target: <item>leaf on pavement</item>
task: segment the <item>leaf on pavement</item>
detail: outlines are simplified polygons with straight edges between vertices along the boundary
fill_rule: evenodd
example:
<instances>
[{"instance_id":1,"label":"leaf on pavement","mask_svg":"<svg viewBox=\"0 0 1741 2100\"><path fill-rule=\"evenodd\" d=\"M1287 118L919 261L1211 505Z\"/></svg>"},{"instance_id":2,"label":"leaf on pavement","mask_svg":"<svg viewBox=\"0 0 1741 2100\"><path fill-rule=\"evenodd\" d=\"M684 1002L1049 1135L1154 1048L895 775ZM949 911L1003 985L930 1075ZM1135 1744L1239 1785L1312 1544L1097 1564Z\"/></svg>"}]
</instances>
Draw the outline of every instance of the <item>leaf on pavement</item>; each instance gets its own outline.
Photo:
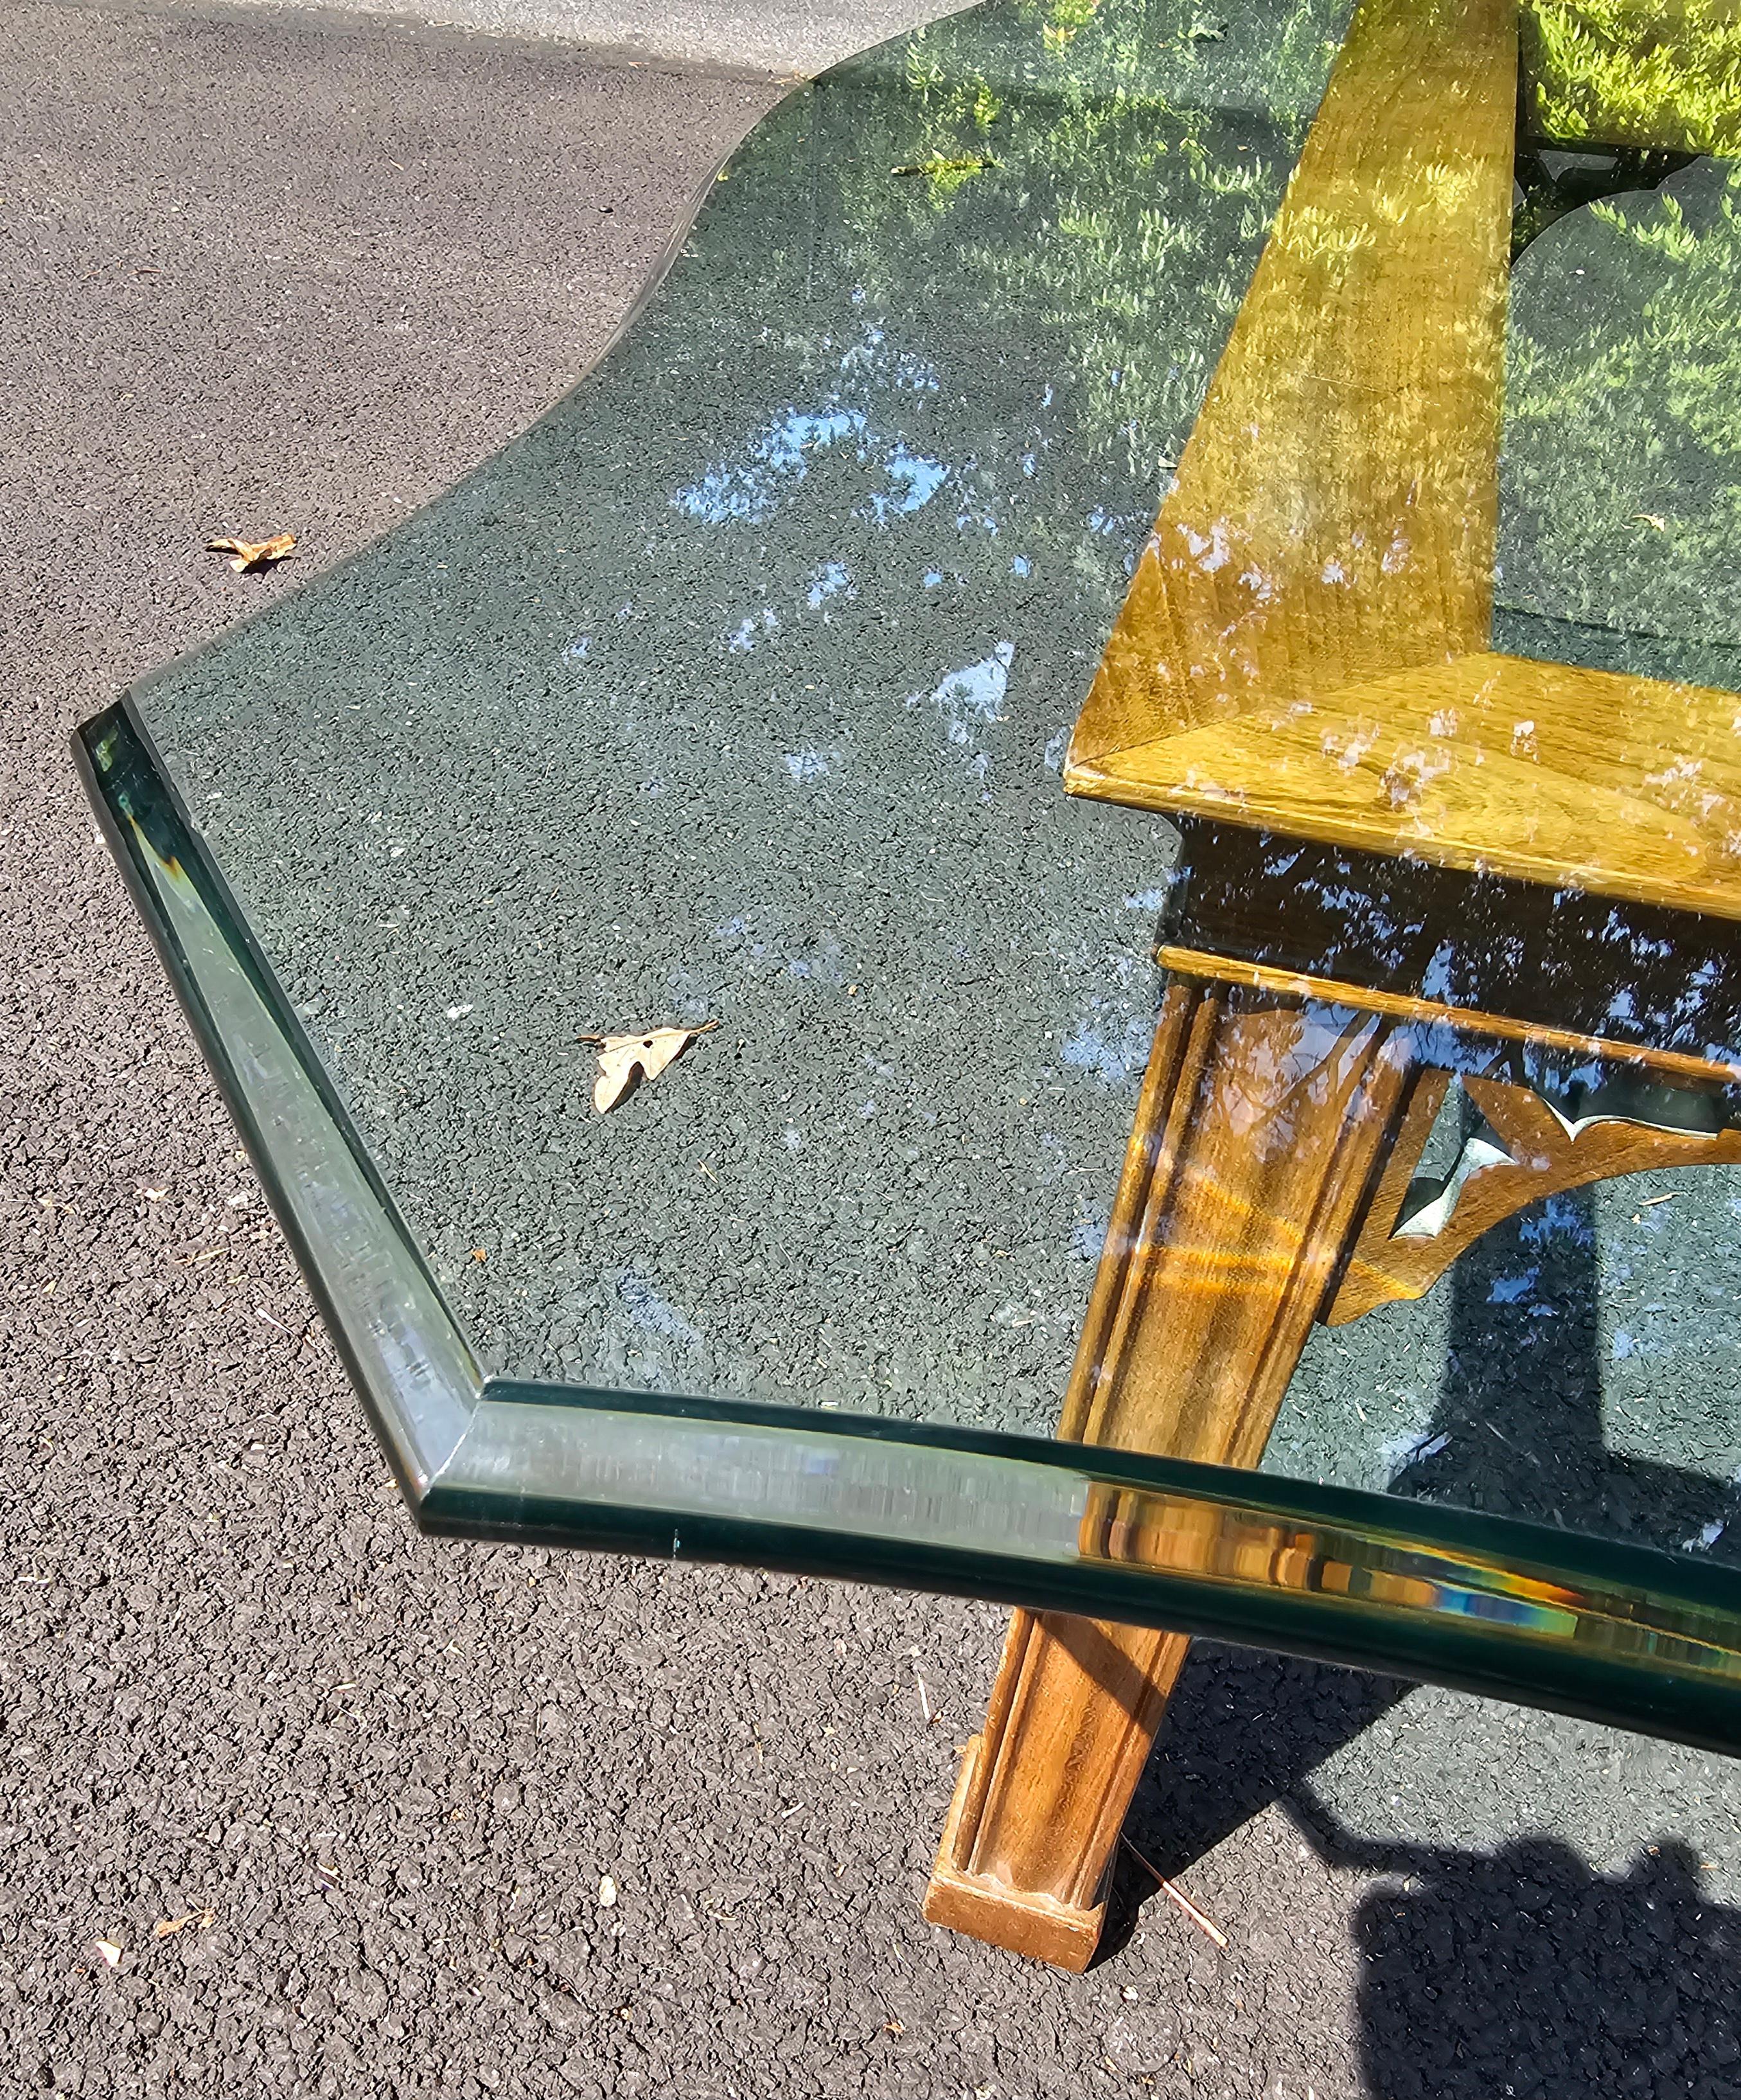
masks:
<instances>
[{"instance_id":1,"label":"leaf on pavement","mask_svg":"<svg viewBox=\"0 0 1741 2100\"><path fill-rule=\"evenodd\" d=\"M719 1023L711 1021L698 1026L667 1026L625 1035L581 1037L581 1041L598 1046L599 1070L593 1092L595 1111L606 1113L625 1098L640 1079L650 1082L658 1077L681 1054L691 1040L715 1029Z\"/></svg>"},{"instance_id":2,"label":"leaf on pavement","mask_svg":"<svg viewBox=\"0 0 1741 2100\"><path fill-rule=\"evenodd\" d=\"M230 537L214 537L206 542L206 549L231 555L230 567L239 574L267 568L289 556L297 545L295 534L283 532L259 542L249 542Z\"/></svg>"}]
</instances>

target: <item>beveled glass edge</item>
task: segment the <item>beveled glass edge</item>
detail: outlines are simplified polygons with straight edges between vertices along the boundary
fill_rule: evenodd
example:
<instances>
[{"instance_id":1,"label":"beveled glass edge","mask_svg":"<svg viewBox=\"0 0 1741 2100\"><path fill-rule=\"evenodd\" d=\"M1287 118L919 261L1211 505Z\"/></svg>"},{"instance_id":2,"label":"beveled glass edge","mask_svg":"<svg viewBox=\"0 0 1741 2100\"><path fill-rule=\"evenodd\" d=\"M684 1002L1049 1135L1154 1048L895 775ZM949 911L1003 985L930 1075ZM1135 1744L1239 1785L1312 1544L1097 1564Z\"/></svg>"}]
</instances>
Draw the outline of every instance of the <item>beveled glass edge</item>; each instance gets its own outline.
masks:
<instances>
[{"instance_id":1,"label":"beveled glass edge","mask_svg":"<svg viewBox=\"0 0 1741 2100\"><path fill-rule=\"evenodd\" d=\"M483 1380L480 1367L345 1111L320 1060L179 798L134 707L125 699L83 723L73 738L75 759L105 836L196 1039L403 1489L416 1504L466 1432Z\"/></svg>"},{"instance_id":2,"label":"beveled glass edge","mask_svg":"<svg viewBox=\"0 0 1741 2100\"><path fill-rule=\"evenodd\" d=\"M424 1528L441 1533L753 1564L807 1575L932 1590L1221 1638L1562 1710L1730 1754L1741 1746L1741 1574L1521 1521L1227 1468L964 1428L748 1403L498 1382L485 1386L475 1427L424 1503Z\"/></svg>"},{"instance_id":3,"label":"beveled glass edge","mask_svg":"<svg viewBox=\"0 0 1741 2100\"><path fill-rule=\"evenodd\" d=\"M1175 1628L1557 1709L1721 1751L1741 1752L1741 1573L1599 1538L1393 1497L1003 1433L777 1405L484 1380L473 1352L127 700L82 726L73 748L104 833L419 1524L430 1532L730 1561Z\"/></svg>"}]
</instances>

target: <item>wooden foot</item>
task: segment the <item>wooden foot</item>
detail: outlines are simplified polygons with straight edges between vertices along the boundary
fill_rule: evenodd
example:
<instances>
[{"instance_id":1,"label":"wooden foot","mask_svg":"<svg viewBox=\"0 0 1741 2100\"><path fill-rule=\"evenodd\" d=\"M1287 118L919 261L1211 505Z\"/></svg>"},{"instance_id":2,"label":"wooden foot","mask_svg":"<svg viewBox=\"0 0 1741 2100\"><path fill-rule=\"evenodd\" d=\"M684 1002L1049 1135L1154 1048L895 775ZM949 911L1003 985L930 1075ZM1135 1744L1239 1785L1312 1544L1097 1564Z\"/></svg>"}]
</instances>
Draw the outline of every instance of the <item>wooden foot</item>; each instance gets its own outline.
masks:
<instances>
[{"instance_id":1,"label":"wooden foot","mask_svg":"<svg viewBox=\"0 0 1741 2100\"><path fill-rule=\"evenodd\" d=\"M1391 1021L1236 987L1175 981L1168 990L1073 1377L1060 1433L1070 1438L1235 1465L1257 1463L1295 1364L1420 1075ZM1078 1619L1018 1614L1012 1626L983 1736L970 1749L924 1908L928 1919L1073 1970L1086 1965L1099 1936L1104 1883L1121 1825L1188 1643L1181 1636Z\"/></svg>"},{"instance_id":2,"label":"wooden foot","mask_svg":"<svg viewBox=\"0 0 1741 2100\"><path fill-rule=\"evenodd\" d=\"M1189 1641L1183 1636L1058 1616L1013 1616L985 1731L967 1746L923 1908L927 1920L1077 1973L1089 1966L1100 1939L1104 1916L1102 1886L1131 1797L1139 1778Z\"/></svg>"}]
</instances>

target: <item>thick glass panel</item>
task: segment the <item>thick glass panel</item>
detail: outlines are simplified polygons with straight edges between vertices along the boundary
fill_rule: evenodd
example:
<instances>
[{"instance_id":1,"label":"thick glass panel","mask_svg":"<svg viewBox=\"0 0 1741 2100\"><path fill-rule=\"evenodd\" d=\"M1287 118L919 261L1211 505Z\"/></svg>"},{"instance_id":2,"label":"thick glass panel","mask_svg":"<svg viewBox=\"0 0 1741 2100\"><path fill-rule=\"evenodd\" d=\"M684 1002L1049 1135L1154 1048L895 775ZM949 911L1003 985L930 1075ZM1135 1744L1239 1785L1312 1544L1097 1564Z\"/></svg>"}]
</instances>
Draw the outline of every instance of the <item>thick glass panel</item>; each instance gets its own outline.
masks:
<instances>
[{"instance_id":1,"label":"thick glass panel","mask_svg":"<svg viewBox=\"0 0 1741 2100\"><path fill-rule=\"evenodd\" d=\"M1732 1170L1708 1165L1559 1192L1494 1227L1427 1293L1312 1332L1254 1480L1023 1441L1056 1435L1084 1324L1122 1347L1104 1295L1126 1228L1112 1226L1166 982L1154 951L1195 914L1247 960L1470 1009L1519 1002L1510 1036L1329 1008L1277 1055L1248 1031L1215 1108L1282 1189L1272 1260L1309 1224L1287 1170L1324 1118L1324 1072L1356 1074L1377 1133L1421 1063L1457 1074L1397 1229L1428 1238L1521 1155L1483 1085L1532 1089L1566 1127L1722 1132L1740 1069L1714 808L1728 761L1651 788L1645 823L1693 827L1695 907L1597 807L1566 818L1602 879L1554 883L1510 790L1474 842L1412 816L1438 761L1392 769L1364 831L1265 812L1313 699L1302 686L1224 778L1205 759L1166 794L1064 792L1072 730L1108 646L1135 617L1157 506L1192 485L1184 450L1258 266L1348 26L1342 0L998 0L873 52L789 98L719 174L664 277L588 381L443 501L87 726L82 757L121 858L403 1480L432 1524L762 1559L1268 1640L1728 1741L1736 1648L1730 1520L1741 1461ZM1726 161L1620 157L1526 140L1505 335L1497 517L1443 565L1483 661L1685 682L1689 721L1741 686L1736 194ZM1337 448L1306 415L1295 505L1262 519L1281 558L1241 567L1210 529L1191 559L1248 592L1249 634L1285 627L1286 556L1315 546L1311 468ZM706 1031L606 1114L593 1106L600 1038L675 1024ZM1421 449L1426 481L1479 446L1405 375L1365 417ZM1296 188L1287 252L1332 297L1367 235ZM1241 828L1169 895L1179 838L1163 810ZM1462 690L1435 728L1471 779L1488 757ZM1439 38L1442 77L1461 93L1450 0L1390 26ZM1373 603L1412 559L1403 539L1370 549ZM1667 1056L1666 1079L1591 1053L1590 1038ZM1310 561L1319 642L1348 577ZM1492 755L1532 759L1534 724L1512 707ZM1332 770L1357 779L1369 751L1361 704ZM1338 378L1301 350L1278 400ZM1243 430L1260 481L1276 417ZM1351 616L1347 675L1373 673Z\"/></svg>"}]
</instances>

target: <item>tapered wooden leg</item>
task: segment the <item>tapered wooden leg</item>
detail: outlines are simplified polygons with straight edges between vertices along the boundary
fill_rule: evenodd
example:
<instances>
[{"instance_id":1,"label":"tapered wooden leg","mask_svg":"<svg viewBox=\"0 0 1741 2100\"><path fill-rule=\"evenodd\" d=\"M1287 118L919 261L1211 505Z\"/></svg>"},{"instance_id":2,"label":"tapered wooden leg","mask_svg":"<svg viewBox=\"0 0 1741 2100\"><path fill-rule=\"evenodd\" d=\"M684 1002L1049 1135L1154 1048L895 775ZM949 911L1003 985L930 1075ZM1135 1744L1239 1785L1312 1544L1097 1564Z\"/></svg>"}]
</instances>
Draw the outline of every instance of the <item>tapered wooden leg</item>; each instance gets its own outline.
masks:
<instances>
[{"instance_id":1,"label":"tapered wooden leg","mask_svg":"<svg viewBox=\"0 0 1741 2100\"><path fill-rule=\"evenodd\" d=\"M1224 986L1176 980L1168 988L1060 1432L1065 1437L1233 1465L1257 1464L1288 1383L1419 1075L1405 1044L1385 1019ZM1015 1615L983 1732L968 1749L924 1907L928 1919L1076 1970L1087 1965L1100 1932L1104 1884L1121 1826L1188 1643L1183 1636L1078 1619Z\"/></svg>"}]
</instances>

